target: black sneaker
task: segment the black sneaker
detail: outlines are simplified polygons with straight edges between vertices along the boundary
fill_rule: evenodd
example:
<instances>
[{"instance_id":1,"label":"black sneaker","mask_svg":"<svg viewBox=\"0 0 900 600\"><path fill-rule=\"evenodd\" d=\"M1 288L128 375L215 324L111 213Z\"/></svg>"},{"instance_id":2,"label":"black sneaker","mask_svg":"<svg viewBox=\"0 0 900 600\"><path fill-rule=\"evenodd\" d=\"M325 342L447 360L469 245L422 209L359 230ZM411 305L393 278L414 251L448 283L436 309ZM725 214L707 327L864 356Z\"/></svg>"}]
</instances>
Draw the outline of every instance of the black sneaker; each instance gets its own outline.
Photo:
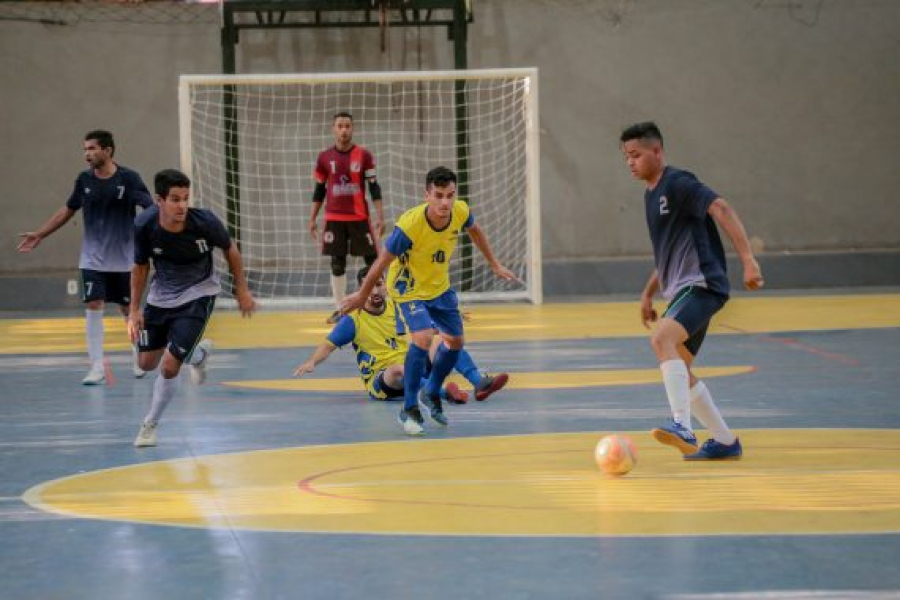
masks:
<instances>
[{"instance_id":1,"label":"black sneaker","mask_svg":"<svg viewBox=\"0 0 900 600\"><path fill-rule=\"evenodd\" d=\"M437 395L433 396L427 393L424 388L419 391L419 401L429 412L431 419L443 426L448 426L448 420L443 411L441 398Z\"/></svg>"}]
</instances>

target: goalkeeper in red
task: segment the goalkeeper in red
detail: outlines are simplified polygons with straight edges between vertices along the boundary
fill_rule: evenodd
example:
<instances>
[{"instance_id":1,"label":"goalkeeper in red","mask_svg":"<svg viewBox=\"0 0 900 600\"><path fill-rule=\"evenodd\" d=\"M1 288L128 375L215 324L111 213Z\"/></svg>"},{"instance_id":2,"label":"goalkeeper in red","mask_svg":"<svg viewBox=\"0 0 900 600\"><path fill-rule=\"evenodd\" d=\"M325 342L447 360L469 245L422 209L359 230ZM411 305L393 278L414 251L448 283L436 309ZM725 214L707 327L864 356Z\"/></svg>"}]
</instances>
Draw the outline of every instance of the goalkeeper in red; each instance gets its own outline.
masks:
<instances>
[{"instance_id":1,"label":"goalkeeper in red","mask_svg":"<svg viewBox=\"0 0 900 600\"><path fill-rule=\"evenodd\" d=\"M404 327L410 332L411 342L404 363L404 404L398 419L408 435L422 435L424 422L419 402L428 410L432 419L440 425L448 425L440 397L440 391L445 379L454 367L464 344L463 322L456 294L449 283L449 264L460 234L465 231L487 261L494 274L508 281L519 281L515 274L500 263L494 255L485 235L476 223L467 203L456 200L456 173L444 167L436 167L427 173L425 185L425 202L405 212L400 218L358 291L345 299L340 308L344 314L363 307L373 288L389 266L388 289L399 310ZM443 338L434 358L431 375L423 389L421 379L425 370L435 327Z\"/></svg>"},{"instance_id":2,"label":"goalkeeper in red","mask_svg":"<svg viewBox=\"0 0 900 600\"><path fill-rule=\"evenodd\" d=\"M384 229L384 217L381 190L376 178L374 157L367 149L353 143L353 116L348 112L339 112L333 118L334 146L320 153L314 169L315 187L309 229L314 240L318 239L317 217L324 204L325 218L321 241L322 254L331 257L331 285L336 307L339 307L346 294L346 271L348 254L363 257L367 268L376 260L378 253L378 241ZM374 221L370 219L364 183L368 185L376 215ZM328 319L328 323L336 323L340 316L339 311L335 311Z\"/></svg>"}]
</instances>

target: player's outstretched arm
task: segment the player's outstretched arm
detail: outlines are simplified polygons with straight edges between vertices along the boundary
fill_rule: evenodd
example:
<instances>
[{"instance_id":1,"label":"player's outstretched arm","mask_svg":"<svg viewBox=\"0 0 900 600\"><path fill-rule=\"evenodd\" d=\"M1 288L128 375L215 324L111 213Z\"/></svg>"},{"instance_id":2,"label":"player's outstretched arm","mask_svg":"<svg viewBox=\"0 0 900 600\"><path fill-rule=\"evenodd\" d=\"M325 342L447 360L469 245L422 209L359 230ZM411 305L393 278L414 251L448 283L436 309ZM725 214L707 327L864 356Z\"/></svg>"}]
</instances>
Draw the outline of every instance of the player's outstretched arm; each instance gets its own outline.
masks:
<instances>
[{"instance_id":1,"label":"player's outstretched arm","mask_svg":"<svg viewBox=\"0 0 900 600\"><path fill-rule=\"evenodd\" d=\"M36 231L18 234L22 239L18 245L17 250L20 252L29 252L38 246L42 240L52 234L70 220L75 213L65 205L55 212L47 222L40 228Z\"/></svg>"},{"instance_id":2,"label":"player's outstretched arm","mask_svg":"<svg viewBox=\"0 0 900 600\"><path fill-rule=\"evenodd\" d=\"M645 328L650 328L650 323L656 322L658 318L657 312L653 307L653 299L657 292L659 287L658 272L654 269L641 295L640 309L642 322Z\"/></svg>"},{"instance_id":3,"label":"player's outstretched arm","mask_svg":"<svg viewBox=\"0 0 900 600\"><path fill-rule=\"evenodd\" d=\"M233 277L235 296L239 307L244 317L250 317L257 308L257 305L249 289L248 284L243 269L241 255L233 242L225 253L225 258Z\"/></svg>"},{"instance_id":4,"label":"player's outstretched arm","mask_svg":"<svg viewBox=\"0 0 900 600\"><path fill-rule=\"evenodd\" d=\"M501 264L494 255L486 236L477 224L466 229L469 236L472 241L486 259L490 267L496 276L508 281L522 282L513 272Z\"/></svg>"},{"instance_id":5,"label":"player's outstretched arm","mask_svg":"<svg viewBox=\"0 0 900 600\"><path fill-rule=\"evenodd\" d=\"M371 266L358 291L349 295L341 302L340 311L343 315L363 307L369 295L377 282L396 256L385 248L382 248L376 260Z\"/></svg>"},{"instance_id":6,"label":"player's outstretched arm","mask_svg":"<svg viewBox=\"0 0 900 600\"><path fill-rule=\"evenodd\" d=\"M308 373L312 373L316 366L328 359L328 358L336 348L334 345L327 341L319 345L310 357L296 368L292 374L296 377L300 377Z\"/></svg>"},{"instance_id":7,"label":"player's outstretched arm","mask_svg":"<svg viewBox=\"0 0 900 600\"><path fill-rule=\"evenodd\" d=\"M131 273L131 291L128 322L128 332L132 343L137 343L140 332L144 327L143 316L141 310L141 303L149 274L150 267L149 262L145 264L134 264Z\"/></svg>"},{"instance_id":8,"label":"player's outstretched arm","mask_svg":"<svg viewBox=\"0 0 900 600\"><path fill-rule=\"evenodd\" d=\"M725 230L741 260L743 268L743 277L745 288L753 290L763 287L764 281L760 267L753 254L749 240L744 227L736 211L722 198L718 198L710 206L708 212L720 227Z\"/></svg>"}]
</instances>

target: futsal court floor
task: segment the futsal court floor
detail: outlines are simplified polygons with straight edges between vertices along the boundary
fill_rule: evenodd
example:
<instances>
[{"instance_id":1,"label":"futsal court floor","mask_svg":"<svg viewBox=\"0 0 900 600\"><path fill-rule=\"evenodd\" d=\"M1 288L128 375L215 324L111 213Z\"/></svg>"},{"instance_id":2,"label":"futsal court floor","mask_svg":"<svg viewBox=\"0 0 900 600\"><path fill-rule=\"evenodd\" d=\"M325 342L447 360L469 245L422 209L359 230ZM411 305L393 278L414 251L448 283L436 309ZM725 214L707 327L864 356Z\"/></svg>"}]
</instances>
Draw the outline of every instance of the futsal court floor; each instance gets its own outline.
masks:
<instances>
[{"instance_id":1,"label":"futsal court floor","mask_svg":"<svg viewBox=\"0 0 900 600\"><path fill-rule=\"evenodd\" d=\"M161 423L157 448L135 449L131 444L149 404L154 373L139 381L131 376L123 321L107 312L108 385L84 388L83 316L8 315L0 320L0 597L7 599L263 599L900 598L900 291L859 290L855 293L804 295L739 295L715 320L697 368L745 447L743 461L687 464L676 451L655 444L647 432L664 421L669 410L635 301L472 306L467 346L480 368L511 374L508 387L487 400L448 408L450 427L429 426L424 439L406 438L396 420L398 404L367 401L349 348L335 354L306 379L291 379L292 371L326 335L325 312L260 312L249 320L218 310L208 330L216 345L206 386L192 386L187 375ZM593 464L595 442L609 432L627 432L638 448L638 465L623 478L606 477Z\"/></svg>"}]
</instances>

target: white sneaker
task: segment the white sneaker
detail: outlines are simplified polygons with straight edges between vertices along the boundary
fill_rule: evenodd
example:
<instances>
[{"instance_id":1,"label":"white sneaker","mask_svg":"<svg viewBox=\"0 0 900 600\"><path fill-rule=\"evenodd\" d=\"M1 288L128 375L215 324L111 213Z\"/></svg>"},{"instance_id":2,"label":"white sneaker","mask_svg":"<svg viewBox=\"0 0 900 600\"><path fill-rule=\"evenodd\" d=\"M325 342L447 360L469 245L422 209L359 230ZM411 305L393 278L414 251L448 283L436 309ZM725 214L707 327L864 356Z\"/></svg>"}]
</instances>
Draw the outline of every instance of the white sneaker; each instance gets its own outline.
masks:
<instances>
[{"instance_id":1,"label":"white sneaker","mask_svg":"<svg viewBox=\"0 0 900 600\"><path fill-rule=\"evenodd\" d=\"M92 365L89 371L82 381L82 385L99 385L105 382L105 369L102 361L95 361Z\"/></svg>"},{"instance_id":2,"label":"white sneaker","mask_svg":"<svg viewBox=\"0 0 900 600\"><path fill-rule=\"evenodd\" d=\"M207 373L207 365L213 348L213 344L212 340L204 339L197 346L194 351L195 352L200 348L203 352L203 357L198 364L190 364L190 377L192 382L196 385L201 385L206 381Z\"/></svg>"},{"instance_id":3,"label":"white sneaker","mask_svg":"<svg viewBox=\"0 0 900 600\"><path fill-rule=\"evenodd\" d=\"M139 448L142 447L153 447L157 445L157 431L158 423L143 422L141 427L137 436L134 442L134 446Z\"/></svg>"},{"instance_id":4,"label":"white sneaker","mask_svg":"<svg viewBox=\"0 0 900 600\"><path fill-rule=\"evenodd\" d=\"M133 345L132 347L133 359L133 363L132 368L134 377L139 379L144 377L147 372L139 367L139 352L138 347Z\"/></svg>"}]
</instances>

